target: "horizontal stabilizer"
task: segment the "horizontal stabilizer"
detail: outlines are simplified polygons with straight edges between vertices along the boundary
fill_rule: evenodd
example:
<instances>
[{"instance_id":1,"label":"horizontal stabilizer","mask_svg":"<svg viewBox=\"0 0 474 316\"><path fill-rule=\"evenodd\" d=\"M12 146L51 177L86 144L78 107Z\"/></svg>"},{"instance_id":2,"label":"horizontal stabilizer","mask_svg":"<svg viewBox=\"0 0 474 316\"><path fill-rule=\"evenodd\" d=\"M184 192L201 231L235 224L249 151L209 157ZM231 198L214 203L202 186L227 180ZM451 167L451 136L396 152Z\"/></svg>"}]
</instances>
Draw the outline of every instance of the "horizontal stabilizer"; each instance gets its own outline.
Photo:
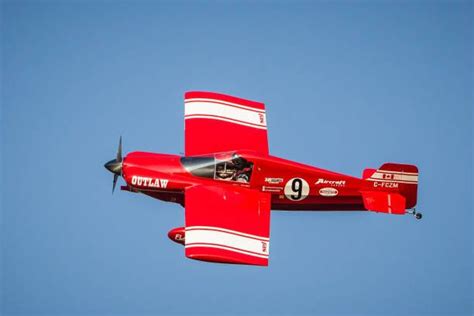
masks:
<instances>
[{"instance_id":1,"label":"horizontal stabilizer","mask_svg":"<svg viewBox=\"0 0 474 316\"><path fill-rule=\"evenodd\" d=\"M405 214L406 206L406 201L405 197L397 193L393 193L378 191L363 191L362 194L364 206L367 210L377 212L387 213L394 214Z\"/></svg>"}]
</instances>

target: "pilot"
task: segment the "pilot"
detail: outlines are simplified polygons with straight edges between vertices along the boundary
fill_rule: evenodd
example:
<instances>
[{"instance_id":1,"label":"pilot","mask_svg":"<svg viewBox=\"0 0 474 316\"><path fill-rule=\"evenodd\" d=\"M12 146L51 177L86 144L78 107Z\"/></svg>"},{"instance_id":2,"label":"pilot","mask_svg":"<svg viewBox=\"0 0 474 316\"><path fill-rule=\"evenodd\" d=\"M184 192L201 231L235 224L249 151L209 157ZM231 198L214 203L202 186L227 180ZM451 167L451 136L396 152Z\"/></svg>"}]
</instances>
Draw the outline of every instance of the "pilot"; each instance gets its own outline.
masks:
<instances>
[{"instance_id":1,"label":"pilot","mask_svg":"<svg viewBox=\"0 0 474 316\"><path fill-rule=\"evenodd\" d=\"M232 179L235 181L248 183L250 178L251 168L251 167L247 160L241 157L234 153L232 161L235 167L236 167L236 171Z\"/></svg>"},{"instance_id":2,"label":"pilot","mask_svg":"<svg viewBox=\"0 0 474 316\"><path fill-rule=\"evenodd\" d=\"M244 168L246 163L246 160L238 155L236 154L235 153L232 157L232 162L234 166L235 166L237 170L240 170Z\"/></svg>"}]
</instances>

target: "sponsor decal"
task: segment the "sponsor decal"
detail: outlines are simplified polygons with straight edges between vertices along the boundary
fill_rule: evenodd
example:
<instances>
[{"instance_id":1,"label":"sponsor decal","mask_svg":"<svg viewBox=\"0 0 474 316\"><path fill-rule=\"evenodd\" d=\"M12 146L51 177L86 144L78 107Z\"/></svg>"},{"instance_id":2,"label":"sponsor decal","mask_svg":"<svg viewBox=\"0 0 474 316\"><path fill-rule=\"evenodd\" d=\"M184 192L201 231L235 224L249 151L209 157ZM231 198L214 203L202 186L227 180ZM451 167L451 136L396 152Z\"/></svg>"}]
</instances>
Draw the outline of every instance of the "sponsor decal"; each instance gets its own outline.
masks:
<instances>
[{"instance_id":1,"label":"sponsor decal","mask_svg":"<svg viewBox=\"0 0 474 316\"><path fill-rule=\"evenodd\" d=\"M397 188L399 187L399 183L393 182L380 182L374 181L373 184L375 188L379 187L384 188Z\"/></svg>"},{"instance_id":2,"label":"sponsor decal","mask_svg":"<svg viewBox=\"0 0 474 316\"><path fill-rule=\"evenodd\" d=\"M262 191L269 192L274 192L278 193L284 189L281 187L273 187L263 186L262 189Z\"/></svg>"},{"instance_id":3,"label":"sponsor decal","mask_svg":"<svg viewBox=\"0 0 474 316\"><path fill-rule=\"evenodd\" d=\"M161 188L165 189L167 187L169 180L165 179L161 179L155 178L136 176L132 176L132 182L131 180L132 185L139 186L157 188Z\"/></svg>"},{"instance_id":4,"label":"sponsor decal","mask_svg":"<svg viewBox=\"0 0 474 316\"><path fill-rule=\"evenodd\" d=\"M326 188L322 188L319 190L319 194L322 196L329 197L337 196L338 194L338 190L334 188L330 187L324 187Z\"/></svg>"},{"instance_id":5,"label":"sponsor decal","mask_svg":"<svg viewBox=\"0 0 474 316\"><path fill-rule=\"evenodd\" d=\"M328 180L321 178L319 178L315 183L315 185L327 185L335 187L343 187L346 185L346 181L344 180Z\"/></svg>"},{"instance_id":6,"label":"sponsor decal","mask_svg":"<svg viewBox=\"0 0 474 316\"><path fill-rule=\"evenodd\" d=\"M291 178L286 184L284 189L284 193L286 197L290 200L295 201L300 201L304 199L309 195L310 189L308 183L304 179L300 178Z\"/></svg>"},{"instance_id":7,"label":"sponsor decal","mask_svg":"<svg viewBox=\"0 0 474 316\"><path fill-rule=\"evenodd\" d=\"M283 178L276 178L267 177L265 178L265 182L266 182L270 184L279 184L283 182Z\"/></svg>"}]
</instances>

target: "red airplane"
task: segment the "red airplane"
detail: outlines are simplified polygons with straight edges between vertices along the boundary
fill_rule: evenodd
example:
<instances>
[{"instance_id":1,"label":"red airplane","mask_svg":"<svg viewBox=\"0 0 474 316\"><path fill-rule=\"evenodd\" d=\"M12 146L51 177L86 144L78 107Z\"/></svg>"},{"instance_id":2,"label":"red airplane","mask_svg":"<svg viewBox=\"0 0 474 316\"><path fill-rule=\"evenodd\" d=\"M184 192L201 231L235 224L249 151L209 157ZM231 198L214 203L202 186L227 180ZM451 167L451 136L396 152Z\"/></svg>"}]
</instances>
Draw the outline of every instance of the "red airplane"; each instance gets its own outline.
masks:
<instances>
[{"instance_id":1,"label":"red airplane","mask_svg":"<svg viewBox=\"0 0 474 316\"><path fill-rule=\"evenodd\" d=\"M270 210L361 210L393 214L414 214L418 220L423 216L416 211L418 174L417 166L407 164L387 163L376 169L365 169L361 178L340 174L269 155L265 104L222 94L198 91L185 93L185 151L184 156L143 152L132 152L122 159L122 142L121 137L116 158L106 163L105 167L114 174L113 191L119 176L123 177L127 185L120 188L127 191L142 193L163 201L178 203L185 208L185 225L171 230L168 235L172 240L185 245L185 254L188 258L212 262L268 266L269 253L270 221Z\"/></svg>"}]
</instances>

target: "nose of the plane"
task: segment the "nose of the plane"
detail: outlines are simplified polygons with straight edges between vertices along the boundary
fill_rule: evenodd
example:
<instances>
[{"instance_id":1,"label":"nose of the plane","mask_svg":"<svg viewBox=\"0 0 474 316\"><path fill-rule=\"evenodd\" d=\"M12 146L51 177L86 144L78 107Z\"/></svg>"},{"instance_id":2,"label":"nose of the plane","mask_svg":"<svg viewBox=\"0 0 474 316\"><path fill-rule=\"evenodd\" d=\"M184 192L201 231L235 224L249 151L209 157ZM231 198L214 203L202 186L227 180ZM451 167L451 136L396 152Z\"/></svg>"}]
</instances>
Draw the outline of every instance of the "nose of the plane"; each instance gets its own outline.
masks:
<instances>
[{"instance_id":1,"label":"nose of the plane","mask_svg":"<svg viewBox=\"0 0 474 316\"><path fill-rule=\"evenodd\" d=\"M113 159L104 164L104 167L111 172L118 175L121 175L122 167L122 162L117 160L118 159Z\"/></svg>"},{"instance_id":2,"label":"nose of the plane","mask_svg":"<svg viewBox=\"0 0 474 316\"><path fill-rule=\"evenodd\" d=\"M114 173L112 192L113 194L118 179L122 174L122 165L123 167L122 160L123 162L122 155L122 138L120 135L118 150L116 155L116 159L111 160L104 164L104 167L111 172Z\"/></svg>"}]
</instances>

